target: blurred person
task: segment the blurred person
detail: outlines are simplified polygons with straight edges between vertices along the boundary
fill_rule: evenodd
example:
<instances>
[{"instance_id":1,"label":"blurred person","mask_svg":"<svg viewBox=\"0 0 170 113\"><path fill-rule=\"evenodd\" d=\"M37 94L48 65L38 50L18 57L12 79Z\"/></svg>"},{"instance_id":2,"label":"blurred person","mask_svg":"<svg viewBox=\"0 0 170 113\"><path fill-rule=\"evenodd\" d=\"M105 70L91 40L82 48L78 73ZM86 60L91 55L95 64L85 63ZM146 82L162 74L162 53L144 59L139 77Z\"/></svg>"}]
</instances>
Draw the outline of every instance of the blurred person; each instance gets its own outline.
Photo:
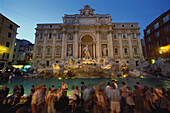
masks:
<instances>
[{"instance_id":1,"label":"blurred person","mask_svg":"<svg viewBox=\"0 0 170 113\"><path fill-rule=\"evenodd\" d=\"M170 101L163 95L163 91L160 89L156 89L156 91L158 95L158 99L156 103L157 107L157 111L156 109L157 113L169 113L170 111Z\"/></svg>"},{"instance_id":2,"label":"blurred person","mask_svg":"<svg viewBox=\"0 0 170 113\"><path fill-rule=\"evenodd\" d=\"M7 104L9 99L14 98L14 97L18 92L18 85L15 85L13 89L13 94L12 95L7 97L6 100L5 104Z\"/></svg>"},{"instance_id":3,"label":"blurred person","mask_svg":"<svg viewBox=\"0 0 170 113\"><path fill-rule=\"evenodd\" d=\"M31 105L32 113L41 113L42 109L43 109L43 105L42 105L44 101L44 95L42 91L43 90L41 86L37 86L36 91L33 95L32 98Z\"/></svg>"},{"instance_id":4,"label":"blurred person","mask_svg":"<svg viewBox=\"0 0 170 113\"><path fill-rule=\"evenodd\" d=\"M79 92L78 87L72 86L72 90L73 98L72 109L72 113L75 109L76 110L79 98Z\"/></svg>"},{"instance_id":5,"label":"blurred person","mask_svg":"<svg viewBox=\"0 0 170 113\"><path fill-rule=\"evenodd\" d=\"M142 93L143 88L141 84L138 82L136 82L136 84L139 88L139 89Z\"/></svg>"},{"instance_id":6,"label":"blurred person","mask_svg":"<svg viewBox=\"0 0 170 113\"><path fill-rule=\"evenodd\" d=\"M116 89L117 90L118 90L118 86L116 82L114 81L116 80L112 80L112 84L114 84Z\"/></svg>"},{"instance_id":7,"label":"blurred person","mask_svg":"<svg viewBox=\"0 0 170 113\"><path fill-rule=\"evenodd\" d=\"M58 102L60 98L61 98L62 94L61 86L60 88L59 86L57 92Z\"/></svg>"},{"instance_id":8,"label":"blurred person","mask_svg":"<svg viewBox=\"0 0 170 113\"><path fill-rule=\"evenodd\" d=\"M81 83L81 106L83 106L84 101L83 96L83 92L87 87L84 82L83 80Z\"/></svg>"},{"instance_id":9,"label":"blurred person","mask_svg":"<svg viewBox=\"0 0 170 113\"><path fill-rule=\"evenodd\" d=\"M110 105L111 113L114 113L115 110L116 112L117 113L121 112L120 111L120 101L119 103L120 99L120 98L118 90L116 90L116 88L115 84L112 84L112 88L110 96L111 104Z\"/></svg>"},{"instance_id":10,"label":"blurred person","mask_svg":"<svg viewBox=\"0 0 170 113\"><path fill-rule=\"evenodd\" d=\"M45 100L46 100L48 107L48 111L47 109L48 113L56 113L55 104L55 103L57 100L57 91L55 88L52 92L47 95Z\"/></svg>"},{"instance_id":11,"label":"blurred person","mask_svg":"<svg viewBox=\"0 0 170 113\"><path fill-rule=\"evenodd\" d=\"M0 90L0 105L2 105L4 100L4 98L5 100L8 94L10 89L5 85L5 87L4 85L2 90Z\"/></svg>"},{"instance_id":12,"label":"blurred person","mask_svg":"<svg viewBox=\"0 0 170 113\"><path fill-rule=\"evenodd\" d=\"M142 113L143 101L143 95L141 91L140 91L138 86L136 85L133 87L135 88L134 93L133 97L134 96L135 109L138 113Z\"/></svg>"},{"instance_id":13,"label":"blurred person","mask_svg":"<svg viewBox=\"0 0 170 113\"><path fill-rule=\"evenodd\" d=\"M65 81L62 81L62 88L61 86L62 90L62 93L63 97L67 97L67 93L68 87L66 83L65 85Z\"/></svg>"},{"instance_id":14,"label":"blurred person","mask_svg":"<svg viewBox=\"0 0 170 113\"><path fill-rule=\"evenodd\" d=\"M120 104L121 110L122 113L127 103L126 102L127 92L127 88L125 82L122 82L122 86L123 85L121 89L120 90L121 100Z\"/></svg>"},{"instance_id":15,"label":"blurred person","mask_svg":"<svg viewBox=\"0 0 170 113\"><path fill-rule=\"evenodd\" d=\"M127 96L126 100L128 108L128 113L133 113L134 112L135 102L134 104L133 94L130 87L128 85L127 87Z\"/></svg>"},{"instance_id":16,"label":"blurred person","mask_svg":"<svg viewBox=\"0 0 170 113\"><path fill-rule=\"evenodd\" d=\"M55 89L53 84L51 87L51 91L53 91Z\"/></svg>"}]
</instances>

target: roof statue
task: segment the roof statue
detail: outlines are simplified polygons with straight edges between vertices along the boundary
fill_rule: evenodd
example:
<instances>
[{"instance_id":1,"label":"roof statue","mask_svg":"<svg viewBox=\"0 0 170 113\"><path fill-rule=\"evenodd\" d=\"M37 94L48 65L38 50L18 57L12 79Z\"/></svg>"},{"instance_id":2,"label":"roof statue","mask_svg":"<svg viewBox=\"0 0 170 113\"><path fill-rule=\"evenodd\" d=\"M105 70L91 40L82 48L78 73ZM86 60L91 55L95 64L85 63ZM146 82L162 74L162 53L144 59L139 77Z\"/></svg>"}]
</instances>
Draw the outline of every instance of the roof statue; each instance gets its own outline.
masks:
<instances>
[{"instance_id":1,"label":"roof statue","mask_svg":"<svg viewBox=\"0 0 170 113\"><path fill-rule=\"evenodd\" d=\"M83 16L93 16L93 11L95 11L95 9L90 8L90 6L89 5L85 5L83 10L82 8L78 11L80 11L80 15Z\"/></svg>"}]
</instances>

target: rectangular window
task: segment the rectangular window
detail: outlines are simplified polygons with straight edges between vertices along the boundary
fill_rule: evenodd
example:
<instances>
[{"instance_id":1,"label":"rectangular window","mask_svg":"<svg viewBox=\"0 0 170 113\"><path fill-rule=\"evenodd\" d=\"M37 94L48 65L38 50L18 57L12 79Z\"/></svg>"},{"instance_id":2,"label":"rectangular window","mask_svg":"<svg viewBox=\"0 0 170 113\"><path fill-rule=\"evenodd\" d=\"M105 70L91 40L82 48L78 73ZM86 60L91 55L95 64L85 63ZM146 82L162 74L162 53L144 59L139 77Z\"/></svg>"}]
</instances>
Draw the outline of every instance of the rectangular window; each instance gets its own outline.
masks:
<instances>
[{"instance_id":1,"label":"rectangular window","mask_svg":"<svg viewBox=\"0 0 170 113\"><path fill-rule=\"evenodd\" d=\"M49 66L49 61L46 61L46 66Z\"/></svg>"},{"instance_id":2,"label":"rectangular window","mask_svg":"<svg viewBox=\"0 0 170 113\"><path fill-rule=\"evenodd\" d=\"M12 37L12 33L8 32L8 38L11 38Z\"/></svg>"},{"instance_id":3,"label":"rectangular window","mask_svg":"<svg viewBox=\"0 0 170 113\"><path fill-rule=\"evenodd\" d=\"M41 48L38 48L37 51L38 55L42 54L41 53Z\"/></svg>"},{"instance_id":4,"label":"rectangular window","mask_svg":"<svg viewBox=\"0 0 170 113\"><path fill-rule=\"evenodd\" d=\"M137 54L138 52L137 53L137 48L134 48L134 53Z\"/></svg>"},{"instance_id":5,"label":"rectangular window","mask_svg":"<svg viewBox=\"0 0 170 113\"><path fill-rule=\"evenodd\" d=\"M156 32L155 36L158 37L160 36L160 32L158 32L160 31Z\"/></svg>"},{"instance_id":6,"label":"rectangular window","mask_svg":"<svg viewBox=\"0 0 170 113\"><path fill-rule=\"evenodd\" d=\"M161 40L158 40L157 42L157 46L162 46Z\"/></svg>"},{"instance_id":7,"label":"rectangular window","mask_svg":"<svg viewBox=\"0 0 170 113\"><path fill-rule=\"evenodd\" d=\"M148 29L147 32L147 34L150 34L150 29Z\"/></svg>"},{"instance_id":8,"label":"rectangular window","mask_svg":"<svg viewBox=\"0 0 170 113\"><path fill-rule=\"evenodd\" d=\"M116 33L113 34L114 38L116 38Z\"/></svg>"},{"instance_id":9,"label":"rectangular window","mask_svg":"<svg viewBox=\"0 0 170 113\"><path fill-rule=\"evenodd\" d=\"M13 25L11 24L9 24L9 29L13 30Z\"/></svg>"},{"instance_id":10,"label":"rectangular window","mask_svg":"<svg viewBox=\"0 0 170 113\"><path fill-rule=\"evenodd\" d=\"M166 22L170 19L170 15L168 14L167 16L163 18L163 22L165 23Z\"/></svg>"},{"instance_id":11,"label":"rectangular window","mask_svg":"<svg viewBox=\"0 0 170 113\"><path fill-rule=\"evenodd\" d=\"M47 48L47 55L50 55L50 48Z\"/></svg>"},{"instance_id":12,"label":"rectangular window","mask_svg":"<svg viewBox=\"0 0 170 113\"><path fill-rule=\"evenodd\" d=\"M118 54L118 50L119 49L115 48L115 54Z\"/></svg>"},{"instance_id":13,"label":"rectangular window","mask_svg":"<svg viewBox=\"0 0 170 113\"><path fill-rule=\"evenodd\" d=\"M170 30L170 25L166 26L165 27L165 32L169 32Z\"/></svg>"},{"instance_id":14,"label":"rectangular window","mask_svg":"<svg viewBox=\"0 0 170 113\"><path fill-rule=\"evenodd\" d=\"M61 39L61 36L60 35L62 34L58 33L58 39Z\"/></svg>"},{"instance_id":15,"label":"rectangular window","mask_svg":"<svg viewBox=\"0 0 170 113\"><path fill-rule=\"evenodd\" d=\"M60 55L60 48L57 48L57 53L55 54Z\"/></svg>"},{"instance_id":16,"label":"rectangular window","mask_svg":"<svg viewBox=\"0 0 170 113\"><path fill-rule=\"evenodd\" d=\"M52 37L52 33L49 34L49 39L53 38Z\"/></svg>"},{"instance_id":17,"label":"rectangular window","mask_svg":"<svg viewBox=\"0 0 170 113\"><path fill-rule=\"evenodd\" d=\"M158 22L154 25L154 29L157 29L159 26L159 22Z\"/></svg>"},{"instance_id":18,"label":"rectangular window","mask_svg":"<svg viewBox=\"0 0 170 113\"><path fill-rule=\"evenodd\" d=\"M154 56L154 52L153 53L152 51L151 56Z\"/></svg>"},{"instance_id":19,"label":"rectangular window","mask_svg":"<svg viewBox=\"0 0 170 113\"><path fill-rule=\"evenodd\" d=\"M136 37L134 32L133 34L132 32L132 38L135 38Z\"/></svg>"},{"instance_id":20,"label":"rectangular window","mask_svg":"<svg viewBox=\"0 0 170 113\"><path fill-rule=\"evenodd\" d=\"M8 59L9 57L9 53L3 53L2 59L3 58L4 58Z\"/></svg>"},{"instance_id":21,"label":"rectangular window","mask_svg":"<svg viewBox=\"0 0 170 113\"><path fill-rule=\"evenodd\" d=\"M167 42L170 42L170 36L167 37Z\"/></svg>"},{"instance_id":22,"label":"rectangular window","mask_svg":"<svg viewBox=\"0 0 170 113\"><path fill-rule=\"evenodd\" d=\"M124 49L125 54L129 53L127 52L127 48L124 48Z\"/></svg>"},{"instance_id":23,"label":"rectangular window","mask_svg":"<svg viewBox=\"0 0 170 113\"><path fill-rule=\"evenodd\" d=\"M151 41L151 37L149 37L148 39L149 43Z\"/></svg>"},{"instance_id":24,"label":"rectangular window","mask_svg":"<svg viewBox=\"0 0 170 113\"><path fill-rule=\"evenodd\" d=\"M125 39L126 38L126 34L124 32L123 34L123 38Z\"/></svg>"},{"instance_id":25,"label":"rectangular window","mask_svg":"<svg viewBox=\"0 0 170 113\"><path fill-rule=\"evenodd\" d=\"M7 41L6 43L6 47L8 47L9 49L10 45L10 42Z\"/></svg>"},{"instance_id":26,"label":"rectangular window","mask_svg":"<svg viewBox=\"0 0 170 113\"><path fill-rule=\"evenodd\" d=\"M41 32L40 37L41 40L43 38L43 34Z\"/></svg>"},{"instance_id":27,"label":"rectangular window","mask_svg":"<svg viewBox=\"0 0 170 113\"><path fill-rule=\"evenodd\" d=\"M4 52L2 58L5 58L5 54Z\"/></svg>"}]
</instances>

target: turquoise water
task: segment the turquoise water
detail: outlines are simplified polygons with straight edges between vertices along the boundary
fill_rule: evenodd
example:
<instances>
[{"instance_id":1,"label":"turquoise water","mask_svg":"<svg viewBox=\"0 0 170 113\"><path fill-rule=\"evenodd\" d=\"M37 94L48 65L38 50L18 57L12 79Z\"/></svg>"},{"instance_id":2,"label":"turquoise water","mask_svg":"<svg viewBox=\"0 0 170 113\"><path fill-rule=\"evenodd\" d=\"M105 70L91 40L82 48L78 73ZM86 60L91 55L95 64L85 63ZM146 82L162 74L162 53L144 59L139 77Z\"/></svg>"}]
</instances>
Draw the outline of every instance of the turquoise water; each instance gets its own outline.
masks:
<instances>
[{"instance_id":1,"label":"turquoise water","mask_svg":"<svg viewBox=\"0 0 170 113\"><path fill-rule=\"evenodd\" d=\"M45 84L47 89L48 88L52 86L50 85L54 85L56 89L57 88L60 86L61 86L61 81L62 83L63 79L68 86L69 87L68 92L68 96L71 96L71 86L74 85L79 87L80 90L81 85L81 81L84 81L88 88L94 85L95 84L99 84L100 82L104 82L106 87L107 83L107 82L111 82L112 79L108 78L80 78L70 79L72 78L67 79L49 78L31 78L23 79L25 78L21 79L16 79L9 81L4 82L0 82L0 85L6 85L10 88L10 92L8 93L12 94L13 87L16 85L23 85L25 90L25 94L29 95L30 91L30 89L31 85L32 85L36 86ZM124 81L125 81L127 86L133 87L136 83L136 82L140 82L142 86L147 85L151 88L152 87L157 87L155 86L160 85L164 87L165 89L170 88L170 81L168 80L163 80L159 78L139 78L135 79L133 78L129 78L127 79L115 79L117 80L116 83L117 83L119 88L122 87L121 82Z\"/></svg>"}]
</instances>

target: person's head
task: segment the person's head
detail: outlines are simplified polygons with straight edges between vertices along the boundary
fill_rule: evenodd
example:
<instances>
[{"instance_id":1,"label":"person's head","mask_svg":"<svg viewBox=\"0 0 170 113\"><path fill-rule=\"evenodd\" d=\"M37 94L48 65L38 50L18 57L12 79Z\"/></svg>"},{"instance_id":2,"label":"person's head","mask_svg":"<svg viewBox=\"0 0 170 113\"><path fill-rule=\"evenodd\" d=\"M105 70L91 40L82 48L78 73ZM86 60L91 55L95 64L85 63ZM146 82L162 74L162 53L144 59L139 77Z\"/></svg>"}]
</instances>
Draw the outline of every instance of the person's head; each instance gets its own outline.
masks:
<instances>
[{"instance_id":1,"label":"person's head","mask_svg":"<svg viewBox=\"0 0 170 113\"><path fill-rule=\"evenodd\" d=\"M112 84L109 82L106 84L110 86Z\"/></svg>"},{"instance_id":2,"label":"person's head","mask_svg":"<svg viewBox=\"0 0 170 113\"><path fill-rule=\"evenodd\" d=\"M128 85L127 88L129 91L131 89Z\"/></svg>"},{"instance_id":3,"label":"person's head","mask_svg":"<svg viewBox=\"0 0 170 113\"><path fill-rule=\"evenodd\" d=\"M122 82L123 87L125 84L125 82Z\"/></svg>"},{"instance_id":4,"label":"person's head","mask_svg":"<svg viewBox=\"0 0 170 113\"><path fill-rule=\"evenodd\" d=\"M77 89L78 89L78 86L74 87Z\"/></svg>"},{"instance_id":5,"label":"person's head","mask_svg":"<svg viewBox=\"0 0 170 113\"><path fill-rule=\"evenodd\" d=\"M22 84L21 86L20 84L19 88L23 88Z\"/></svg>"},{"instance_id":6,"label":"person's head","mask_svg":"<svg viewBox=\"0 0 170 113\"><path fill-rule=\"evenodd\" d=\"M6 84L5 86L3 86L4 91L7 87Z\"/></svg>"},{"instance_id":7,"label":"person's head","mask_svg":"<svg viewBox=\"0 0 170 113\"><path fill-rule=\"evenodd\" d=\"M82 80L81 85L84 85L84 81L83 82Z\"/></svg>"},{"instance_id":8,"label":"person's head","mask_svg":"<svg viewBox=\"0 0 170 113\"><path fill-rule=\"evenodd\" d=\"M158 94L162 95L163 93L161 89L156 89L157 94Z\"/></svg>"},{"instance_id":9,"label":"person's head","mask_svg":"<svg viewBox=\"0 0 170 113\"><path fill-rule=\"evenodd\" d=\"M32 84L31 89L34 89L34 85L33 86Z\"/></svg>"},{"instance_id":10,"label":"person's head","mask_svg":"<svg viewBox=\"0 0 170 113\"><path fill-rule=\"evenodd\" d=\"M64 85L65 81L62 81L62 85Z\"/></svg>"},{"instance_id":11,"label":"person's head","mask_svg":"<svg viewBox=\"0 0 170 113\"><path fill-rule=\"evenodd\" d=\"M18 85L15 85L14 88L17 89L18 87Z\"/></svg>"},{"instance_id":12,"label":"person's head","mask_svg":"<svg viewBox=\"0 0 170 113\"><path fill-rule=\"evenodd\" d=\"M137 82L135 83L138 85L141 83Z\"/></svg>"},{"instance_id":13,"label":"person's head","mask_svg":"<svg viewBox=\"0 0 170 113\"><path fill-rule=\"evenodd\" d=\"M48 88L48 91L51 91L51 88Z\"/></svg>"},{"instance_id":14,"label":"person's head","mask_svg":"<svg viewBox=\"0 0 170 113\"><path fill-rule=\"evenodd\" d=\"M58 87L59 92L61 89L61 87Z\"/></svg>"},{"instance_id":15,"label":"person's head","mask_svg":"<svg viewBox=\"0 0 170 113\"><path fill-rule=\"evenodd\" d=\"M52 91L55 93L57 93L57 90L55 89Z\"/></svg>"},{"instance_id":16,"label":"person's head","mask_svg":"<svg viewBox=\"0 0 170 113\"><path fill-rule=\"evenodd\" d=\"M39 91L42 89L42 86L37 86L36 90Z\"/></svg>"},{"instance_id":17,"label":"person's head","mask_svg":"<svg viewBox=\"0 0 170 113\"><path fill-rule=\"evenodd\" d=\"M115 80L112 80L112 83L115 83Z\"/></svg>"},{"instance_id":18,"label":"person's head","mask_svg":"<svg viewBox=\"0 0 170 113\"><path fill-rule=\"evenodd\" d=\"M54 85L52 85L51 88L54 88Z\"/></svg>"},{"instance_id":19,"label":"person's head","mask_svg":"<svg viewBox=\"0 0 170 113\"><path fill-rule=\"evenodd\" d=\"M42 88L45 88L45 85L42 85Z\"/></svg>"}]
</instances>

